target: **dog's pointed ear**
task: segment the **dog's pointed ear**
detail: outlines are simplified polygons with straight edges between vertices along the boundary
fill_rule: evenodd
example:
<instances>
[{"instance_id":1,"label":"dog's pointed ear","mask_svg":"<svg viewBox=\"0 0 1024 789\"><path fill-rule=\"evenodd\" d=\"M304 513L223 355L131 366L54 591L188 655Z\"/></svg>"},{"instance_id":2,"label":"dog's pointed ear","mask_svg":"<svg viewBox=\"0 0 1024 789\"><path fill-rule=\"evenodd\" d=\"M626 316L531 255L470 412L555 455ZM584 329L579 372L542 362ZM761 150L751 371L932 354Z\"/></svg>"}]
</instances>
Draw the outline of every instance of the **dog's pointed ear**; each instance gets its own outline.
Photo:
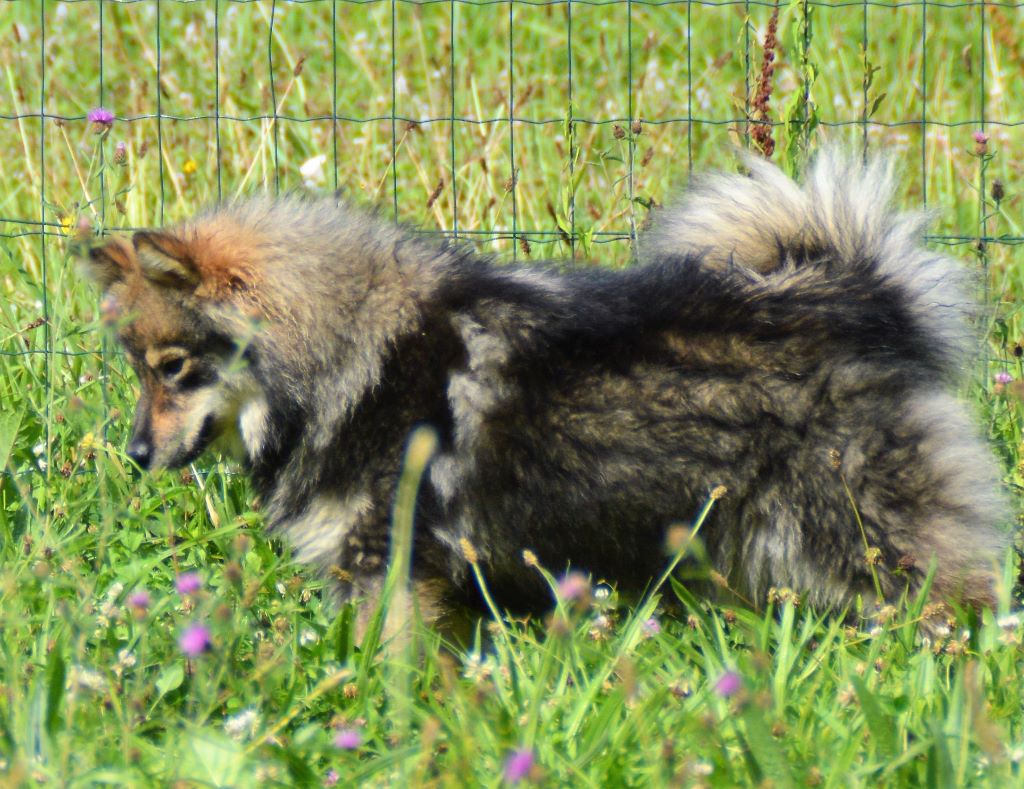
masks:
<instances>
[{"instance_id":1,"label":"dog's pointed ear","mask_svg":"<svg viewBox=\"0 0 1024 789\"><path fill-rule=\"evenodd\" d=\"M201 278L190 250L186 244L174 236L156 231L139 231L134 234L133 243L140 270L145 278L157 284L182 288L195 288L200 284Z\"/></svg>"},{"instance_id":2,"label":"dog's pointed ear","mask_svg":"<svg viewBox=\"0 0 1024 789\"><path fill-rule=\"evenodd\" d=\"M83 256L86 272L99 284L103 290L107 290L114 283L123 280L129 272L135 268L135 258L131 246L121 237L111 237L101 244L89 247Z\"/></svg>"}]
</instances>

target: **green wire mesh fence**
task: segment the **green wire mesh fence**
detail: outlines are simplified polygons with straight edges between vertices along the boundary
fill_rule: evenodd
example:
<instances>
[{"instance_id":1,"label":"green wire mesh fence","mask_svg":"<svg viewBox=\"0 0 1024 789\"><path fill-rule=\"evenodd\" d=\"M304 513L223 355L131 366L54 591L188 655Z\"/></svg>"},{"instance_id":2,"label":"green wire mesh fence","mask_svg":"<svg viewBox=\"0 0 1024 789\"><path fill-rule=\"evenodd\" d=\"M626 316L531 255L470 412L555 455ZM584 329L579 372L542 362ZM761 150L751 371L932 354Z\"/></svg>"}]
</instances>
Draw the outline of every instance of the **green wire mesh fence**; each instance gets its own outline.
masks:
<instances>
[{"instance_id":1,"label":"green wire mesh fence","mask_svg":"<svg viewBox=\"0 0 1024 789\"><path fill-rule=\"evenodd\" d=\"M557 257L625 265L649 216L696 170L735 166L736 147L761 147L770 135L774 159L793 169L814 146L831 141L863 153L886 151L902 165L904 205L928 207L937 215L928 241L957 248L957 253L1005 271L1024 235L1016 186L1024 157L1024 106L1015 80L1024 74L1024 4L1010 2L675 0L11 0L0 7L0 270L7 296L0 359L43 358L29 379L48 390L40 416L50 425L56 358L85 360L64 377L109 374L94 325L94 293L74 276L65 241L81 225L105 234L179 219L209 203L256 191L333 190L427 232L469 243L515 261ZM109 121L95 122L100 107L113 114Z\"/></svg>"}]
</instances>

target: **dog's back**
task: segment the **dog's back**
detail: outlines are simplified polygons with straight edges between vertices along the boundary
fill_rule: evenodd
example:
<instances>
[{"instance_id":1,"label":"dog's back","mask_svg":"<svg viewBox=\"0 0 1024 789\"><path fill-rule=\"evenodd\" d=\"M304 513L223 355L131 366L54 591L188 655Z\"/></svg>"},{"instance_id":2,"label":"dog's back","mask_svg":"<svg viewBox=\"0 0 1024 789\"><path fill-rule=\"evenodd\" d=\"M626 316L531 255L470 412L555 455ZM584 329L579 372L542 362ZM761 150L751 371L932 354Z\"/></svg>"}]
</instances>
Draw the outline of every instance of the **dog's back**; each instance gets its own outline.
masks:
<instances>
[{"instance_id":1,"label":"dog's back","mask_svg":"<svg viewBox=\"0 0 1024 789\"><path fill-rule=\"evenodd\" d=\"M431 479L445 506L437 530L451 546L468 538L484 556L494 583L513 600L535 581L517 563L522 548L530 548L550 567L562 569L568 562L625 585L640 587L663 567L665 527L692 518L715 486L726 487L703 534L713 562L739 594L761 604L771 586L800 589L816 604L848 604L856 594L873 593L875 574L887 599L922 583L933 557L939 561L934 588L943 597L993 605L993 577L1008 541L998 525L1007 519L995 463L951 386L960 378L971 332L969 282L957 264L920 246L920 220L890 214L888 172L880 165L866 171L826 155L801 190L770 165L752 161L753 175L708 178L641 243L646 263L620 273L532 274L488 268L469 274L450 305L469 353L466 364L451 375L449 390L455 424L453 445L434 467Z\"/></svg>"}]
</instances>

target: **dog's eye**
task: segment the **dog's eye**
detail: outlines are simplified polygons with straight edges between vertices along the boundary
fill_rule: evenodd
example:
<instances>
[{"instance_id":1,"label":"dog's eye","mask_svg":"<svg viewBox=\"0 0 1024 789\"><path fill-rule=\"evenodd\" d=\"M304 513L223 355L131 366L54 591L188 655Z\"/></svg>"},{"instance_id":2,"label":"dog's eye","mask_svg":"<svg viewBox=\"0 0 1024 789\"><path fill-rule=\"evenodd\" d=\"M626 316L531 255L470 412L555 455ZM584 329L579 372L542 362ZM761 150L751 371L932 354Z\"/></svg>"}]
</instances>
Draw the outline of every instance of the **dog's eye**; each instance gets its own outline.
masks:
<instances>
[{"instance_id":1,"label":"dog's eye","mask_svg":"<svg viewBox=\"0 0 1024 789\"><path fill-rule=\"evenodd\" d=\"M181 373L184 368L185 361L184 357L176 357L167 360L161 363L159 368L161 375L165 378L172 378Z\"/></svg>"}]
</instances>

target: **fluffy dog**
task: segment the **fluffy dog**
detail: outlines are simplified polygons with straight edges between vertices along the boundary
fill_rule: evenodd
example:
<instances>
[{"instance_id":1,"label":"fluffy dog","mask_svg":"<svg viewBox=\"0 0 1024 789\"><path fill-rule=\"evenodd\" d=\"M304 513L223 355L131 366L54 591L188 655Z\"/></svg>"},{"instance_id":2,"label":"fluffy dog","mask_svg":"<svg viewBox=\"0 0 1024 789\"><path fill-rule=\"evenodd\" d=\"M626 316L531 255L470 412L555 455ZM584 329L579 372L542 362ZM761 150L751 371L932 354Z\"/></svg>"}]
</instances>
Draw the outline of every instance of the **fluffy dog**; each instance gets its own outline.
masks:
<instances>
[{"instance_id":1,"label":"fluffy dog","mask_svg":"<svg viewBox=\"0 0 1024 789\"><path fill-rule=\"evenodd\" d=\"M957 263L920 245L921 219L891 213L892 178L885 164L863 167L823 154L800 186L767 162L750 160L747 175L709 175L639 240L642 263L622 271L499 265L470 251L425 239L334 201L293 197L230 202L177 226L109 240L89 252L90 265L142 389L128 453L144 469L191 463L218 436L237 434L271 529L287 536L300 558L327 574L340 600L377 598L386 569L392 508L407 436L420 423L435 426L441 441L418 498L412 574L426 618L476 594L462 549L468 540L499 604L515 609L546 607L551 594L521 558L525 548L556 573L572 567L636 591L664 568L666 528L693 518L713 489L726 489L701 531L709 561L739 595L761 605L771 587L793 587L815 606L848 606L860 595L890 599L918 590L935 560L933 596L975 606L994 606L997 569L1005 556L1007 511L995 463L963 403L953 395L972 344L970 281Z\"/></svg>"}]
</instances>

